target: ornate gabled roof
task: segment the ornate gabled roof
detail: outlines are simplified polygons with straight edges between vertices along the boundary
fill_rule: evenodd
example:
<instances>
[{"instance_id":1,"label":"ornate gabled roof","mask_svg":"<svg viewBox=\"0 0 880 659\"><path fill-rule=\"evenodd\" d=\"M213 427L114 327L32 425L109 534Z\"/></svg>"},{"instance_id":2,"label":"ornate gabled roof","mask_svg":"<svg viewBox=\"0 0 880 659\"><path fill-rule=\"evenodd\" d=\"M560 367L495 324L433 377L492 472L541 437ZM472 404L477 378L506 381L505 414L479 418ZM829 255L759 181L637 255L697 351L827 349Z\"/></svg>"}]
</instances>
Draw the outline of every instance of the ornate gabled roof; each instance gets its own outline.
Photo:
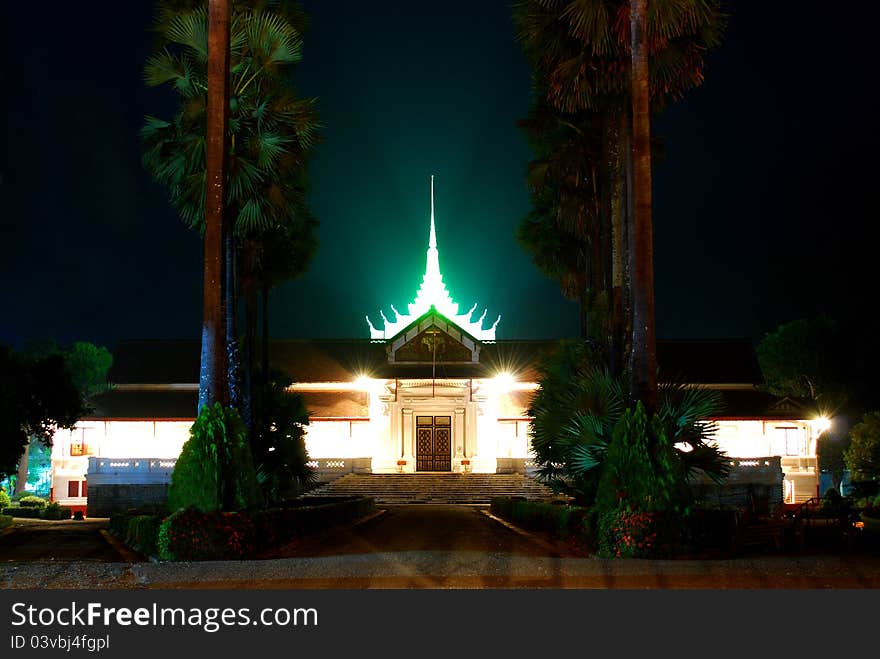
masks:
<instances>
[{"instance_id":1,"label":"ornate gabled roof","mask_svg":"<svg viewBox=\"0 0 880 659\"><path fill-rule=\"evenodd\" d=\"M391 309L396 319L392 321L385 316L384 311L380 311L384 326L380 329L374 327L367 315L366 319L373 340L385 340L393 338L415 321L433 308L450 321L469 334L481 341L494 341L496 328L501 319L500 314L489 328L482 328L487 311L486 309L476 321L470 320L477 307L477 302L465 314L459 314L459 304L455 303L447 290L440 270L435 227L433 180L433 174L431 180L431 211L429 241L426 262L426 270L414 301L408 305L408 314L400 314L392 304Z\"/></svg>"},{"instance_id":2,"label":"ornate gabled roof","mask_svg":"<svg viewBox=\"0 0 880 659\"><path fill-rule=\"evenodd\" d=\"M444 317L432 306L426 313L412 322L389 340L386 347L389 362L408 363L428 362L457 363L478 363L481 346L480 342Z\"/></svg>"}]
</instances>

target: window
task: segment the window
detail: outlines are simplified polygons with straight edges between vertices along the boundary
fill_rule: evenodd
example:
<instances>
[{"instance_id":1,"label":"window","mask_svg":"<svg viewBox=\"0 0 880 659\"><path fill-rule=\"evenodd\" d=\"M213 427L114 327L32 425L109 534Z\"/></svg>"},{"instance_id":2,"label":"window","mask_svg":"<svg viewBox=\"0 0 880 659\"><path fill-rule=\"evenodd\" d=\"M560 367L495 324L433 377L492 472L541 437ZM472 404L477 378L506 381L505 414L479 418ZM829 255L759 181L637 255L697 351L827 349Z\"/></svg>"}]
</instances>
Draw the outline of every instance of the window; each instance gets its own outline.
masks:
<instances>
[{"instance_id":1,"label":"window","mask_svg":"<svg viewBox=\"0 0 880 659\"><path fill-rule=\"evenodd\" d=\"M79 497L80 487L80 482L78 481L72 480L68 482L68 497L74 498L75 497Z\"/></svg>"},{"instance_id":2,"label":"window","mask_svg":"<svg viewBox=\"0 0 880 659\"><path fill-rule=\"evenodd\" d=\"M81 456L89 454L89 450L88 446L84 443L80 441L76 441L71 443L70 450L70 456Z\"/></svg>"},{"instance_id":3,"label":"window","mask_svg":"<svg viewBox=\"0 0 880 659\"><path fill-rule=\"evenodd\" d=\"M806 448L805 443L805 436L802 428L790 426L777 426L776 430L780 452L776 454L783 455L794 456L805 455Z\"/></svg>"},{"instance_id":4,"label":"window","mask_svg":"<svg viewBox=\"0 0 880 659\"><path fill-rule=\"evenodd\" d=\"M81 496L86 498L87 494L87 481L83 480L82 482L81 480Z\"/></svg>"}]
</instances>

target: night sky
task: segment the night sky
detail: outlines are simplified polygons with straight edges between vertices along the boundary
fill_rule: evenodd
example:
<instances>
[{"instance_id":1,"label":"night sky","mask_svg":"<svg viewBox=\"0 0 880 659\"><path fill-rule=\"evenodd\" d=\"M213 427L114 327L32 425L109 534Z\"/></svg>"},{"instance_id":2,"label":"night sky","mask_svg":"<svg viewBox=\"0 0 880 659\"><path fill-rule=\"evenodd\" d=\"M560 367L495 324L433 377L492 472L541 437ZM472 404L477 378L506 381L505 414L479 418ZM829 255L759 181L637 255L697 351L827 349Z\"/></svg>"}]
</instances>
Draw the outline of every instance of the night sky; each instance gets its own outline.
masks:
<instances>
[{"instance_id":1,"label":"night sky","mask_svg":"<svg viewBox=\"0 0 880 659\"><path fill-rule=\"evenodd\" d=\"M405 308L421 282L428 232L430 174L435 174L437 229L442 271L450 291L464 311L477 301L491 319L502 313L498 339L576 336L578 312L536 268L514 239L514 229L530 208L523 175L530 155L517 122L529 109L529 69L515 41L508 1L364 2L308 0L303 3L312 20L297 78L302 95L316 96L325 134L311 165L311 205L320 223L320 249L308 274L273 293L272 334L280 338L369 337L365 314L378 323L380 309ZM709 57L705 84L658 118L653 132L664 139L666 156L654 165L654 202L657 327L660 338L760 337L783 322L824 312L850 326L871 327L877 316L875 222L880 137L875 45L880 6L866 2L844 11L824 2L735 2L723 46ZM0 341L20 345L29 339L87 340L110 346L130 338L197 338L201 319L201 240L184 226L141 166L138 132L145 114L170 117L175 101L168 90L144 88L141 69L151 49L152 2L23 3L3 0L3 140L0 187L3 237L0 254Z\"/></svg>"}]
</instances>

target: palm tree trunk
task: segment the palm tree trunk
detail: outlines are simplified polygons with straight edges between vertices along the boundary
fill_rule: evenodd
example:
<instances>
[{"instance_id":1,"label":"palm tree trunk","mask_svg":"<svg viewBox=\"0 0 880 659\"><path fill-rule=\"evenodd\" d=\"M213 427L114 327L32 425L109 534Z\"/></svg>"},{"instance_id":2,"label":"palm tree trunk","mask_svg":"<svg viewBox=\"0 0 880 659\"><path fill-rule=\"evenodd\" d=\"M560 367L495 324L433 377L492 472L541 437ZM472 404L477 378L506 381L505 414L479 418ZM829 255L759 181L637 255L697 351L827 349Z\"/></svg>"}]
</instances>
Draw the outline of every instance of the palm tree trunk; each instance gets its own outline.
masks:
<instances>
[{"instance_id":1,"label":"palm tree trunk","mask_svg":"<svg viewBox=\"0 0 880 659\"><path fill-rule=\"evenodd\" d=\"M269 327L269 299L270 285L265 279L261 284L261 308L262 312L261 319L261 366L259 370L260 377L257 389L259 399L257 423L261 433L267 432L265 414L267 394L271 378L270 373L270 350Z\"/></svg>"},{"instance_id":2,"label":"palm tree trunk","mask_svg":"<svg viewBox=\"0 0 880 659\"><path fill-rule=\"evenodd\" d=\"M224 298L227 347L228 375L229 405L240 409L242 404L240 357L237 329L238 277L238 253L237 242L229 219L236 216L234 209L227 207L227 220L224 230L225 257Z\"/></svg>"},{"instance_id":3,"label":"palm tree trunk","mask_svg":"<svg viewBox=\"0 0 880 659\"><path fill-rule=\"evenodd\" d=\"M611 245L610 249L611 267L610 303L611 325L610 354L609 365L611 374L617 376L622 374L626 326L624 319L625 301L625 244L624 232L626 225L625 217L626 207L625 199L626 191L624 161L622 157L623 143L620 114L616 114L612 121L610 182L611 187L610 198Z\"/></svg>"},{"instance_id":4,"label":"palm tree trunk","mask_svg":"<svg viewBox=\"0 0 880 659\"><path fill-rule=\"evenodd\" d=\"M630 0L632 58L633 156L634 201L633 230L634 242L632 246L633 270L633 327L631 395L632 402L641 401L651 413L656 407L657 383L653 266L653 240L651 182L650 105L648 75L647 29L646 0Z\"/></svg>"},{"instance_id":5,"label":"palm tree trunk","mask_svg":"<svg viewBox=\"0 0 880 659\"><path fill-rule=\"evenodd\" d=\"M229 402L227 349L223 297L224 273L224 216L226 192L226 138L228 119L228 88L230 0L209 0L207 123L206 146L206 196L205 211L203 319L199 398L199 408L218 402L226 406Z\"/></svg>"},{"instance_id":6,"label":"palm tree trunk","mask_svg":"<svg viewBox=\"0 0 880 659\"><path fill-rule=\"evenodd\" d=\"M255 398L255 372L257 364L256 345L258 303L258 297L256 273L256 246L252 240L246 240L243 245L242 260L242 285L244 300L244 318L245 322L244 335L244 356L242 410L246 425L252 433L255 429L254 420L257 415L258 402Z\"/></svg>"}]
</instances>

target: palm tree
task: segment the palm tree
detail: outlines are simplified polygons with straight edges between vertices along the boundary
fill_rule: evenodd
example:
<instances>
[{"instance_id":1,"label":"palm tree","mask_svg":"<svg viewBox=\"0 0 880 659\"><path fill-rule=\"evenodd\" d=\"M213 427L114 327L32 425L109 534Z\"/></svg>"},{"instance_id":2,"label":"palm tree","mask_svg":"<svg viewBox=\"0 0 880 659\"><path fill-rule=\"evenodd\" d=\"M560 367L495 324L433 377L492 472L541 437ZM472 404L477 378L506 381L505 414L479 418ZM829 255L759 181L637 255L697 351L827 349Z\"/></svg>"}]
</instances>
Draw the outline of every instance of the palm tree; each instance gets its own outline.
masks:
<instances>
[{"instance_id":1,"label":"palm tree","mask_svg":"<svg viewBox=\"0 0 880 659\"><path fill-rule=\"evenodd\" d=\"M229 38L230 0L210 0L207 52L207 83L205 159L204 268L203 319L199 398L199 408L218 402L224 406L229 404L227 348L227 328L224 313L229 314L232 310L223 306L225 223L227 137L229 98Z\"/></svg>"},{"instance_id":2,"label":"palm tree","mask_svg":"<svg viewBox=\"0 0 880 659\"><path fill-rule=\"evenodd\" d=\"M230 321L227 332L228 353L235 355L237 334L234 313L239 292L245 296L246 327L254 327L259 274L250 271L258 266L261 246L282 232L294 232L313 250L315 243L312 234L316 225L305 206L307 159L319 135L314 99L297 97L289 79L293 67L301 58L302 34L306 21L301 9L289 3L255 1L235 6L230 22L229 141L226 208L230 228L225 232L226 249L224 298ZM204 233L206 91L207 87L206 10L200 0L160 2L155 24L158 50L145 65L145 79L148 86L171 85L181 101L178 113L169 121L148 116L142 131L145 167L157 181L167 187L172 202L185 223ZM240 401L249 422L253 372L246 372L244 400ZM252 371L253 356L245 354L245 361Z\"/></svg>"},{"instance_id":3,"label":"palm tree","mask_svg":"<svg viewBox=\"0 0 880 659\"><path fill-rule=\"evenodd\" d=\"M633 169L633 242L631 246L633 319L632 324L632 348L630 360L631 387L630 394L631 402L642 401L649 412L654 411L657 401L657 368L654 296L650 126L650 112L647 40L647 0L631 0L631 64L633 133L632 153Z\"/></svg>"},{"instance_id":4,"label":"palm tree","mask_svg":"<svg viewBox=\"0 0 880 659\"><path fill-rule=\"evenodd\" d=\"M546 104L557 111L560 124L589 126L598 145L582 156L593 164L589 167L573 167L586 187L595 191L590 202L597 215L582 215L597 225L592 231L600 250L583 261L589 269L601 271L602 295L598 296L610 316L604 323L609 364L615 373L624 353L632 352L634 340L640 348L637 363L642 364L649 341L633 332L635 262L632 253L645 254L644 249L632 249L635 236L633 222L633 163L631 155L633 124L630 71L631 51L630 0L522 0L513 6L517 36L532 67L537 107ZM725 23L718 0L655 0L647 10L645 45L651 106L655 112L702 82L705 52L719 43ZM558 131L551 125L547 130L547 140L559 142ZM640 318L648 311L640 298ZM647 235L642 227L637 239L644 241ZM645 261L639 262L640 276L644 275ZM646 290L641 279L639 291Z\"/></svg>"},{"instance_id":5,"label":"palm tree","mask_svg":"<svg viewBox=\"0 0 880 659\"><path fill-rule=\"evenodd\" d=\"M581 504L591 505L594 501L602 474L605 456L615 431L629 406L629 384L626 378L610 374L599 354L581 342L564 342L559 350L545 358L539 366L540 383L529 409L529 415L534 418L530 437L538 468L537 477L558 491L571 495ZM723 455L710 441L718 428L712 420L723 412L723 399L718 391L669 382L659 386L657 410L654 417L675 448L674 455L686 480L701 472L717 481L723 479L730 470Z\"/></svg>"}]
</instances>

